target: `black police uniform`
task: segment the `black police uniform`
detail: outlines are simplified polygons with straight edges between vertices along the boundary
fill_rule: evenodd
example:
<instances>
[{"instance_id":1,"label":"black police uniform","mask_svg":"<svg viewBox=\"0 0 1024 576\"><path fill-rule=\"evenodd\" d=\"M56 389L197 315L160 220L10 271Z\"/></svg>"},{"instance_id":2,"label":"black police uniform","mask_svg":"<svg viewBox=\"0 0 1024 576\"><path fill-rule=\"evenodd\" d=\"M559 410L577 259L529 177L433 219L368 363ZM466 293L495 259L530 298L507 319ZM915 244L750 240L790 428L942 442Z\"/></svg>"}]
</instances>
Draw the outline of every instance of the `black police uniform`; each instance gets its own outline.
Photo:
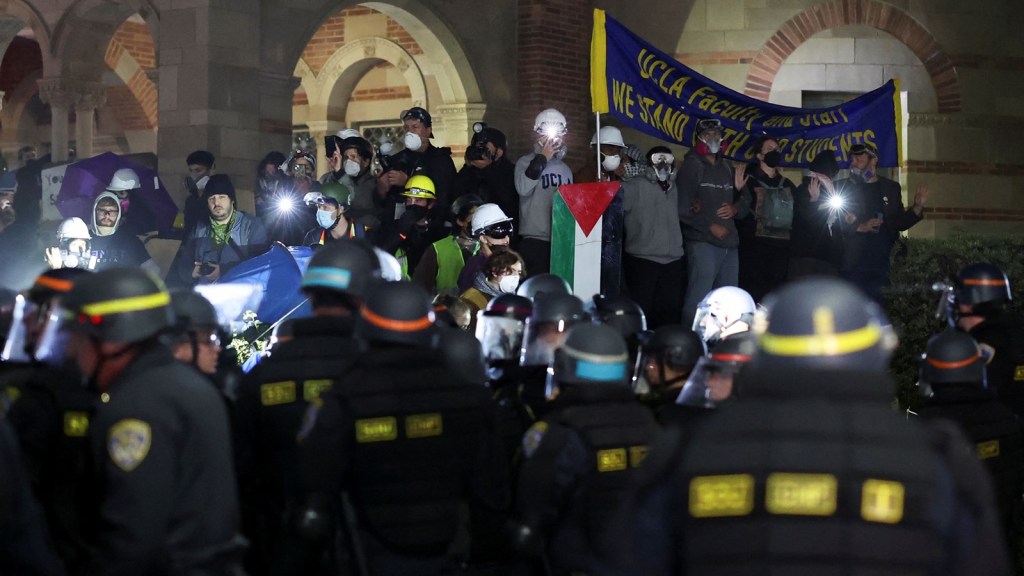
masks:
<instances>
[{"instance_id":1,"label":"black police uniform","mask_svg":"<svg viewBox=\"0 0 1024 576\"><path fill-rule=\"evenodd\" d=\"M744 387L744 399L719 411L699 428L679 459L665 460L653 452L649 464L672 470L651 486L638 486L624 524L615 526L629 552L618 563L625 573L662 574L1009 574L1009 569L987 478L962 435L951 426L914 426L893 414L885 402L890 384L875 373L757 370L752 364L740 377Z\"/></svg>"},{"instance_id":2,"label":"black police uniform","mask_svg":"<svg viewBox=\"0 0 1024 576\"><path fill-rule=\"evenodd\" d=\"M358 353L358 347L352 336L352 319L336 317L315 317L292 321L292 338L276 345L271 356L263 361L243 380L233 414L236 465L242 506L244 534L252 542L246 567L252 575L273 572L287 567L274 567L279 555L272 552L281 539L285 514L297 495L296 475L296 439L307 405L350 369Z\"/></svg>"},{"instance_id":3,"label":"black police uniform","mask_svg":"<svg viewBox=\"0 0 1024 576\"><path fill-rule=\"evenodd\" d=\"M461 516L467 503L493 510L507 506L508 494L505 468L495 436L493 410L485 388L463 383L446 369L436 351L397 347L370 350L360 356L357 366L322 397L318 409L300 434L299 462L302 487L309 497L326 497L338 511L338 500L343 492L350 498L355 515L345 522L350 551L365 556L371 574L433 574L452 569L461 551L456 549L463 537Z\"/></svg>"},{"instance_id":4,"label":"black police uniform","mask_svg":"<svg viewBox=\"0 0 1024 576\"><path fill-rule=\"evenodd\" d=\"M19 453L14 431L6 420L0 418L0 574L44 576L59 576L65 573L50 544L43 515L31 492L28 479Z\"/></svg>"},{"instance_id":5,"label":"black police uniform","mask_svg":"<svg viewBox=\"0 0 1024 576\"><path fill-rule=\"evenodd\" d=\"M1020 417L1024 418L1024 319L1017 315L1007 311L1000 311L986 317L984 321L974 326L968 333L984 348L990 349L994 354L987 367L987 376L990 387L995 390L998 399L1008 406Z\"/></svg>"},{"instance_id":6,"label":"black police uniform","mask_svg":"<svg viewBox=\"0 0 1024 576\"><path fill-rule=\"evenodd\" d=\"M92 574L200 575L225 573L240 560L242 541L238 533L238 508L227 415L222 399L199 373L175 360L167 348L156 344L130 363L104 393L105 401L88 429L97 471L100 529L94 536L97 552Z\"/></svg>"},{"instance_id":7,"label":"black police uniform","mask_svg":"<svg viewBox=\"0 0 1024 576\"><path fill-rule=\"evenodd\" d=\"M39 366L10 410L8 418L18 435L32 487L43 508L56 551L70 574L85 574L89 561L88 537L95 529L92 455L87 431L98 401L81 383L81 376L73 370Z\"/></svg>"},{"instance_id":8,"label":"black police uniform","mask_svg":"<svg viewBox=\"0 0 1024 576\"><path fill-rule=\"evenodd\" d=\"M1019 418L1007 407L996 400L990 392L973 387L944 385L935 387L934 395L925 401L916 411L919 416L929 419L943 419L957 423L968 439L976 448L976 454L992 477L997 502L1004 524L1009 526L1015 512L1020 513L1024 475L1024 435Z\"/></svg>"},{"instance_id":9,"label":"black police uniform","mask_svg":"<svg viewBox=\"0 0 1024 576\"><path fill-rule=\"evenodd\" d=\"M545 539L548 559L553 574L593 573L601 568L597 560L601 535L608 526L627 486L645 457L657 426L649 410L637 402L630 388L583 384L563 387L552 411L528 430L523 439L525 460L520 472L517 494L517 506L521 523L532 532L531 542L523 542L526 552L538 552L537 548Z\"/></svg>"}]
</instances>

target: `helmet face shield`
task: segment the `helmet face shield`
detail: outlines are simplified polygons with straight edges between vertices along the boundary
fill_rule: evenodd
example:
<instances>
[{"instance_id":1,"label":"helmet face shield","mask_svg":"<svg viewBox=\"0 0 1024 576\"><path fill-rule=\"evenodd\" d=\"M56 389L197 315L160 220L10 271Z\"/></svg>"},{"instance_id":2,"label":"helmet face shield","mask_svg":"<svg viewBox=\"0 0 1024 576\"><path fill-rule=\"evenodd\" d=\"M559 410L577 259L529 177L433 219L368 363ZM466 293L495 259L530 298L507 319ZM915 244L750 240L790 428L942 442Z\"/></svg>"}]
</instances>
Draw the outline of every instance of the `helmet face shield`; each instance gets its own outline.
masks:
<instances>
[{"instance_id":1,"label":"helmet face shield","mask_svg":"<svg viewBox=\"0 0 1024 576\"><path fill-rule=\"evenodd\" d=\"M518 359L523 340L524 324L516 319L502 316L488 316L482 311L477 315L476 337L481 343L484 358L487 362L513 360Z\"/></svg>"},{"instance_id":2,"label":"helmet face shield","mask_svg":"<svg viewBox=\"0 0 1024 576\"><path fill-rule=\"evenodd\" d=\"M692 330L699 335L703 341L710 343L717 342L720 338L723 327L711 309L710 305L705 302L699 305L693 321Z\"/></svg>"},{"instance_id":3,"label":"helmet face shield","mask_svg":"<svg viewBox=\"0 0 1024 576\"><path fill-rule=\"evenodd\" d=\"M19 294L16 298L12 313L11 322L1 354L0 359L6 362L26 362L30 360L27 352L28 336L28 331L26 315L28 312L27 308L35 306Z\"/></svg>"},{"instance_id":4,"label":"helmet face shield","mask_svg":"<svg viewBox=\"0 0 1024 576\"><path fill-rule=\"evenodd\" d=\"M576 323L564 320L553 322L534 322L527 319L523 344L520 356L520 366L550 365L554 359L554 351L564 343L569 329Z\"/></svg>"},{"instance_id":5,"label":"helmet face shield","mask_svg":"<svg viewBox=\"0 0 1024 576\"><path fill-rule=\"evenodd\" d=\"M706 408L714 408L721 402L733 395L733 380L745 363L715 360L709 357L703 357L697 363L683 387L676 401L677 404Z\"/></svg>"},{"instance_id":6,"label":"helmet face shield","mask_svg":"<svg viewBox=\"0 0 1024 576\"><path fill-rule=\"evenodd\" d=\"M38 335L38 339L35 345L34 356L36 361L51 365L63 364L68 359L67 348L70 337L70 332L68 328L68 312L58 305L51 308L40 318L41 322Z\"/></svg>"}]
</instances>

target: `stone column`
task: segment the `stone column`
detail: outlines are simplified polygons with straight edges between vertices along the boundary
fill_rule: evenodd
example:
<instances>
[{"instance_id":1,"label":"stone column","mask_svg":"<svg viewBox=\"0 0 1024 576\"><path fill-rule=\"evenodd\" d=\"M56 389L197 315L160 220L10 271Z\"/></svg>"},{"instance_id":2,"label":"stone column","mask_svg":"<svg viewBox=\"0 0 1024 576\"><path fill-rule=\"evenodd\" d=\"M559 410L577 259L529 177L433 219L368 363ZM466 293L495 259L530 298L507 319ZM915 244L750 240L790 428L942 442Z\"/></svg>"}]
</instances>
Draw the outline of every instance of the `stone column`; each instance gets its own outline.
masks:
<instances>
[{"instance_id":1,"label":"stone column","mask_svg":"<svg viewBox=\"0 0 1024 576\"><path fill-rule=\"evenodd\" d=\"M301 83L301 78L288 74L280 74L262 70L259 74L259 110L260 148L263 154L273 150L278 150L288 155L292 139L292 101L295 91ZM318 150L322 149L324 133L330 128L325 121L322 126L318 123L309 123L310 132L317 140ZM318 171L322 165L320 155L318 153Z\"/></svg>"},{"instance_id":2,"label":"stone column","mask_svg":"<svg viewBox=\"0 0 1024 576\"><path fill-rule=\"evenodd\" d=\"M93 147L95 110L105 104L106 94L102 85L91 85L84 88L75 101L76 121L76 135L77 159L84 159L94 156Z\"/></svg>"},{"instance_id":3,"label":"stone column","mask_svg":"<svg viewBox=\"0 0 1024 576\"><path fill-rule=\"evenodd\" d=\"M51 109L51 158L54 163L66 162L68 158L68 112L77 99L77 95L67 88L66 83L58 78L46 78L38 80L39 94L41 101L49 105Z\"/></svg>"}]
</instances>

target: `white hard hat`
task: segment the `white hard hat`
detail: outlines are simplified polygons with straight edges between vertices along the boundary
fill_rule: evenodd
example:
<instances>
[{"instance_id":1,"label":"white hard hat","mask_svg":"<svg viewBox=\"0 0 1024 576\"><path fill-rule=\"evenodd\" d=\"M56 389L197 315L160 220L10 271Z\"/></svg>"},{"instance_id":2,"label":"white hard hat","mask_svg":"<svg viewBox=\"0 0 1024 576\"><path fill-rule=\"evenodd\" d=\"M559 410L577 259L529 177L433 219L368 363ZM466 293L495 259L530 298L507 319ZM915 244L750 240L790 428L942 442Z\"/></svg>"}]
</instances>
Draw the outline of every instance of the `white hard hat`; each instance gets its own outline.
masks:
<instances>
[{"instance_id":1,"label":"white hard hat","mask_svg":"<svg viewBox=\"0 0 1024 576\"><path fill-rule=\"evenodd\" d=\"M558 136L563 135L567 129L567 122L565 116L556 109L551 108L545 110L538 114L535 120L534 128L535 132Z\"/></svg>"},{"instance_id":2,"label":"white hard hat","mask_svg":"<svg viewBox=\"0 0 1024 576\"><path fill-rule=\"evenodd\" d=\"M140 188L140 181L136 172L129 168L123 168L116 171L113 175L107 189L111 191L126 191Z\"/></svg>"},{"instance_id":3,"label":"white hard hat","mask_svg":"<svg viewBox=\"0 0 1024 576\"><path fill-rule=\"evenodd\" d=\"M401 264L393 255L377 247L372 247L378 259L381 271L381 278L386 281L400 281L404 280Z\"/></svg>"},{"instance_id":4,"label":"white hard hat","mask_svg":"<svg viewBox=\"0 0 1024 576\"><path fill-rule=\"evenodd\" d=\"M710 291L698 306L692 327L693 331L699 334L706 341L711 342L720 337L722 331L741 321L750 324L756 311L756 305L749 293L742 289L732 286L726 286ZM708 322L701 323L708 316ZM708 327L704 324L714 324Z\"/></svg>"},{"instance_id":5,"label":"white hard hat","mask_svg":"<svg viewBox=\"0 0 1024 576\"><path fill-rule=\"evenodd\" d=\"M503 222L507 222L511 220L502 210L497 204L491 203L479 205L473 215L471 225L472 235L477 236L481 234L483 230L495 224Z\"/></svg>"},{"instance_id":6,"label":"white hard hat","mask_svg":"<svg viewBox=\"0 0 1024 576\"><path fill-rule=\"evenodd\" d=\"M342 139L353 137L357 137L362 138L362 134L358 130L351 128L347 128L337 132L337 136Z\"/></svg>"},{"instance_id":7,"label":"white hard hat","mask_svg":"<svg viewBox=\"0 0 1024 576\"><path fill-rule=\"evenodd\" d=\"M601 145L610 145L620 147L625 147L621 132L618 128L611 126L604 126L592 138L590 145L593 146L597 144L599 138Z\"/></svg>"},{"instance_id":8,"label":"white hard hat","mask_svg":"<svg viewBox=\"0 0 1024 576\"><path fill-rule=\"evenodd\" d=\"M86 224L81 218L73 217L62 221L58 229L57 234L58 242L75 239L88 240L92 240Z\"/></svg>"}]
</instances>

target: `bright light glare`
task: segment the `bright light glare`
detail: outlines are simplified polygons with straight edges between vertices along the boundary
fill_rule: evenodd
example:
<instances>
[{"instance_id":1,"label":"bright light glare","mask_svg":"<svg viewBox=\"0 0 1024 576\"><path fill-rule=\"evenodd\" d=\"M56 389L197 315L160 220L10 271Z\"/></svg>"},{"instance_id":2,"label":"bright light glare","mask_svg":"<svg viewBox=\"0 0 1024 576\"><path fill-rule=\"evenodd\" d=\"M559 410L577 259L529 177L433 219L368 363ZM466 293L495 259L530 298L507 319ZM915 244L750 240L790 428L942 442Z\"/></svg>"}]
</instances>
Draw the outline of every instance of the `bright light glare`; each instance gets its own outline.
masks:
<instances>
[{"instance_id":1,"label":"bright light glare","mask_svg":"<svg viewBox=\"0 0 1024 576\"><path fill-rule=\"evenodd\" d=\"M294 199L290 197L279 197L276 202L276 207L278 211L283 212L291 212L296 208Z\"/></svg>"},{"instance_id":2,"label":"bright light glare","mask_svg":"<svg viewBox=\"0 0 1024 576\"><path fill-rule=\"evenodd\" d=\"M845 200L842 196L838 194L834 194L827 199L827 204L830 209L838 211L843 209L845 204Z\"/></svg>"}]
</instances>

